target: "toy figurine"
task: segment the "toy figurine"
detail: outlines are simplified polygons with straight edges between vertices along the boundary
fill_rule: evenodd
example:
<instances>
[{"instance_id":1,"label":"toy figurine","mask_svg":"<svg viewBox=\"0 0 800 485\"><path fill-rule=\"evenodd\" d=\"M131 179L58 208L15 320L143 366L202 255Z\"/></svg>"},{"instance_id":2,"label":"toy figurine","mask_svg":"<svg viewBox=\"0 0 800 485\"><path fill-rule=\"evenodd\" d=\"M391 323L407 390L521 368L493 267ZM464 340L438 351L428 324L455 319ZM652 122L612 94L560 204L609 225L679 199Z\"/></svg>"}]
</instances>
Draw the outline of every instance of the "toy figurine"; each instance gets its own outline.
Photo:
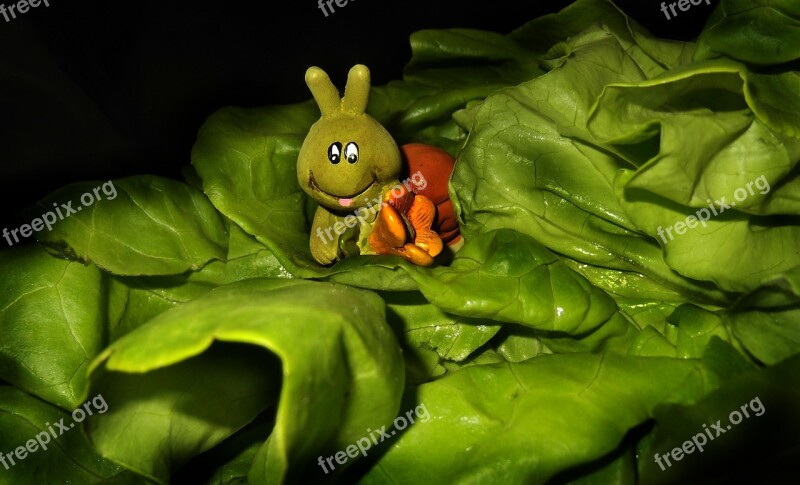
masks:
<instances>
[{"instance_id":1,"label":"toy figurine","mask_svg":"<svg viewBox=\"0 0 800 485\"><path fill-rule=\"evenodd\" d=\"M310 129L300 150L297 166L298 181L305 192L318 203L311 228L310 249L315 260L322 264L329 264L348 256L359 254L377 254L398 255L415 264L425 266L431 265L446 243L455 250L463 244L448 193L448 184L455 160L443 150L420 144L409 144L399 148L387 130L366 112L370 88L370 75L367 66L357 65L350 70L343 99L323 69L312 67L306 72L306 81L321 111L321 117Z\"/></svg>"}]
</instances>

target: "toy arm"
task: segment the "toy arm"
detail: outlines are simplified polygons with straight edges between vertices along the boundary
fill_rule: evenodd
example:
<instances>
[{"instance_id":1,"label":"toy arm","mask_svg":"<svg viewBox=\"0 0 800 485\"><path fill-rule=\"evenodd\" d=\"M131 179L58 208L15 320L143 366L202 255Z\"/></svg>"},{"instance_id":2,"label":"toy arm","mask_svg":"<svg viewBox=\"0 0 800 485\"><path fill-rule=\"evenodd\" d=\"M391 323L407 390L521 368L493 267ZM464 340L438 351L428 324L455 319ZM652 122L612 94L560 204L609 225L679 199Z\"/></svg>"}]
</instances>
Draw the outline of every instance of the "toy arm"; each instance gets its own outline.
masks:
<instances>
[{"instance_id":1,"label":"toy arm","mask_svg":"<svg viewBox=\"0 0 800 485\"><path fill-rule=\"evenodd\" d=\"M310 248L312 255L317 262L324 265L330 264L340 259L339 248L339 237L333 229L334 224L337 222L336 216L321 206L317 207L312 225L310 239Z\"/></svg>"}]
</instances>

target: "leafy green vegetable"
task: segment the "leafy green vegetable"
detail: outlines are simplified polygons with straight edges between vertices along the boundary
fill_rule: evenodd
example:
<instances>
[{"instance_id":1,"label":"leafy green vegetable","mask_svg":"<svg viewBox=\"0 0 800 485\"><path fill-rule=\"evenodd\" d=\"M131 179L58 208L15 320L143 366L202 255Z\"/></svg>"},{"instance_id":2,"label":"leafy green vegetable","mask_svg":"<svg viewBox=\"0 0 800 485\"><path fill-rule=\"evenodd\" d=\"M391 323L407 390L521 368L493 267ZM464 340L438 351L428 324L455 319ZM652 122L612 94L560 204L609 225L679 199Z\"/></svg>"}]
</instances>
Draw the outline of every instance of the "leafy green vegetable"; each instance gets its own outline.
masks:
<instances>
[{"instance_id":1,"label":"leafy green vegetable","mask_svg":"<svg viewBox=\"0 0 800 485\"><path fill-rule=\"evenodd\" d=\"M272 403L280 391L280 365L268 354L249 347L235 349L228 347L215 346L201 355L177 364L143 374L108 372L95 377L95 388L104 396L109 406L109 412L86 421L87 431L98 452L103 456L159 483L167 483L171 474L189 458L207 450L247 424Z\"/></svg>"},{"instance_id":2,"label":"leafy green vegetable","mask_svg":"<svg viewBox=\"0 0 800 485\"><path fill-rule=\"evenodd\" d=\"M600 41L588 44L569 54L569 61L546 75L515 87L497 92L476 108L469 139L459 157L452 181L453 189L458 196L456 207L463 223L462 230L467 237L499 228L507 228L530 235L555 252L593 266L643 274L668 289L698 298L708 303L725 301L725 296L712 287L680 276L667 264L654 240L640 233L614 189L614 182L620 170L634 167L623 158L612 156L609 152L613 147L598 142L588 131L586 120L590 108L607 83L642 80L641 71L619 42L603 37ZM609 67L598 69L597 62L603 62Z\"/></svg>"},{"instance_id":3,"label":"leafy green vegetable","mask_svg":"<svg viewBox=\"0 0 800 485\"><path fill-rule=\"evenodd\" d=\"M251 475L259 480L285 480L291 467L312 459L313 453L353 443L368 426L376 427L394 417L404 382L402 359L396 339L385 322L384 302L376 295L338 285L292 280L253 279L217 288L205 297L171 309L109 346L92 364L115 373L147 373L140 377L104 376L97 386L107 396L119 396L120 409L95 421L89 432L104 455L165 483L171 469L245 425L269 404L270 388L276 385L253 361L230 361L231 353L220 363L221 356L204 354L198 363L186 360L207 350L213 341L234 342L262 346L277 355L282 363L283 381L273 435L257 455ZM143 446L118 440L119 433L128 429L135 435L152 440ZM190 376L200 371L205 382L193 381ZM174 435L172 427L186 427L187 433ZM163 417L163 423L155 422L150 416L154 413ZM166 455L159 447L173 450Z\"/></svg>"},{"instance_id":4,"label":"leafy green vegetable","mask_svg":"<svg viewBox=\"0 0 800 485\"><path fill-rule=\"evenodd\" d=\"M250 425L208 452L196 456L173 478L175 482L182 482L184 473L188 480L211 484L240 484L247 483L247 478L250 467L259 449L272 430L275 422L257 418L255 422Z\"/></svg>"},{"instance_id":5,"label":"leafy green vegetable","mask_svg":"<svg viewBox=\"0 0 800 485\"><path fill-rule=\"evenodd\" d=\"M227 236L222 218L201 192L181 182L150 176L137 176L112 182L116 196L110 197L102 191L91 205L80 206L78 202L85 193L91 194L98 184L84 183L68 186L50 195L28 212L38 214L54 210L54 204L71 203L74 213L57 222L51 230L37 233L43 242L61 249L70 257L83 261L90 261L110 273L120 275L170 275L198 269L213 259L225 260Z\"/></svg>"},{"instance_id":6,"label":"leafy green vegetable","mask_svg":"<svg viewBox=\"0 0 800 485\"><path fill-rule=\"evenodd\" d=\"M86 368L106 343L105 323L102 309L104 286L100 271L94 266L87 266L50 256L43 248L35 246L23 246L0 253L0 374L3 380L56 405L69 410L81 403L87 386Z\"/></svg>"},{"instance_id":7,"label":"leafy green vegetable","mask_svg":"<svg viewBox=\"0 0 800 485\"><path fill-rule=\"evenodd\" d=\"M755 64L766 65L785 63L800 58L800 6L791 0L722 0L720 8L715 9L699 39L694 58L702 59L714 56L723 55Z\"/></svg>"},{"instance_id":8,"label":"leafy green vegetable","mask_svg":"<svg viewBox=\"0 0 800 485\"><path fill-rule=\"evenodd\" d=\"M798 323L800 319L800 304L785 309L769 311L752 311L732 313L729 317L731 327L733 332L745 348L760 361L769 364L775 364L788 357L800 352L800 327Z\"/></svg>"},{"instance_id":9,"label":"leafy green vegetable","mask_svg":"<svg viewBox=\"0 0 800 485\"><path fill-rule=\"evenodd\" d=\"M578 0L561 12L533 20L508 35L467 29L425 30L411 35L412 56L402 79L372 88L368 110L400 143L425 141L458 157L449 192L466 242L446 263L422 269L394 256L350 257L330 267L318 266L309 252L310 219L316 207L297 184L296 160L304 136L319 114L313 102L258 108L222 108L203 124L182 182L146 176L62 188L31 209L32 218L91 194L93 201L38 234L39 244L0 252L0 454L14 450L91 395L103 394L109 411L91 416L54 447L0 472L0 482L304 483L325 481L371 483L652 483L706 481L733 459L773 479L793 466L797 453L796 393L800 344L800 73L797 69L797 9L786 1L723 0L696 43L656 39L607 0ZM706 451L662 472L651 456L666 452L758 395L769 412L749 419ZM424 406L431 417L394 430L401 416ZM387 432L366 452L351 452L380 429Z\"/></svg>"},{"instance_id":10,"label":"leafy green vegetable","mask_svg":"<svg viewBox=\"0 0 800 485\"><path fill-rule=\"evenodd\" d=\"M724 383L714 392L694 403L672 403L660 405L654 412L656 425L651 439L644 442L639 450L641 458L639 464L640 478L643 483L659 484L716 480L735 482L764 482L777 483L788 478L785 471L794 466L793 461L797 459L797 434L800 429L800 422L795 411L800 400L797 384L800 361L796 356L776 366L744 373ZM656 463L655 454L667 454L687 441L698 435L697 440L701 447L687 447L692 453L686 454L678 461L670 460L670 465L662 458L663 471ZM764 467L752 468L754 462L766 463ZM720 431L713 427L719 421Z\"/></svg>"},{"instance_id":11,"label":"leafy green vegetable","mask_svg":"<svg viewBox=\"0 0 800 485\"><path fill-rule=\"evenodd\" d=\"M628 430L652 416L654 406L665 401L689 403L713 388L715 378L699 361L662 358L633 358L613 355L565 354L540 357L520 363L473 366L418 388L415 393L415 402L423 403L434 419L417 421L396 439L377 465L367 474L362 483L446 483L471 482L514 483L542 483L560 470L596 459L613 450Z\"/></svg>"},{"instance_id":12,"label":"leafy green vegetable","mask_svg":"<svg viewBox=\"0 0 800 485\"><path fill-rule=\"evenodd\" d=\"M450 314L431 304L418 292L388 292L381 295L387 305L387 320L397 334L404 337L404 347L407 370L412 373L414 381L426 381L429 376L440 375L446 371L440 364L443 360L459 362L464 360L477 349L485 344L501 329L500 325L482 323L491 321L458 316Z\"/></svg>"},{"instance_id":13,"label":"leafy green vegetable","mask_svg":"<svg viewBox=\"0 0 800 485\"><path fill-rule=\"evenodd\" d=\"M525 235L505 230L472 238L464 247L449 267L435 268L431 271L419 270L415 276L422 292L431 303L454 313L489 318L498 321L520 323L539 329L577 334L591 330L606 321L614 310L613 302L606 294L596 289L579 275L562 265L554 255Z\"/></svg>"},{"instance_id":14,"label":"leafy green vegetable","mask_svg":"<svg viewBox=\"0 0 800 485\"><path fill-rule=\"evenodd\" d=\"M12 454L4 457L4 468L0 470L0 484L31 483L32 479L46 483L97 483L102 482L122 484L140 482L139 478L107 460L100 458L79 428L70 427L74 422L68 413L9 386L0 386L0 443L3 454ZM49 425L63 420L62 424L69 428L66 432L54 426L55 439L49 430ZM23 446L24 455L13 454L18 446ZM29 448L25 447L32 440L33 444Z\"/></svg>"}]
</instances>

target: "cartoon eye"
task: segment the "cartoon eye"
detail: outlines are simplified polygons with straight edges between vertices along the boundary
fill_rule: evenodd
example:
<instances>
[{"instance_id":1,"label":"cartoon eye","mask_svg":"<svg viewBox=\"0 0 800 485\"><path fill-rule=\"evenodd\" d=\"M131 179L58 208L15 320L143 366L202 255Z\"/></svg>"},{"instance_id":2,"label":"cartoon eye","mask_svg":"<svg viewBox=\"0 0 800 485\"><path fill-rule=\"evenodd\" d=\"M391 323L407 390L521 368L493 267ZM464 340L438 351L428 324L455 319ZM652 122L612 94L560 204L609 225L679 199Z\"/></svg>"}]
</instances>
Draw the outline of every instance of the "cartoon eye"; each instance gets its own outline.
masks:
<instances>
[{"instance_id":1,"label":"cartoon eye","mask_svg":"<svg viewBox=\"0 0 800 485\"><path fill-rule=\"evenodd\" d=\"M351 142L346 145L345 150L345 156L350 164L355 164L358 160L359 154L359 150L358 146L355 142Z\"/></svg>"},{"instance_id":2,"label":"cartoon eye","mask_svg":"<svg viewBox=\"0 0 800 485\"><path fill-rule=\"evenodd\" d=\"M328 157L329 161L333 164L337 164L340 162L342 145L340 142L334 142L329 146L328 151Z\"/></svg>"}]
</instances>

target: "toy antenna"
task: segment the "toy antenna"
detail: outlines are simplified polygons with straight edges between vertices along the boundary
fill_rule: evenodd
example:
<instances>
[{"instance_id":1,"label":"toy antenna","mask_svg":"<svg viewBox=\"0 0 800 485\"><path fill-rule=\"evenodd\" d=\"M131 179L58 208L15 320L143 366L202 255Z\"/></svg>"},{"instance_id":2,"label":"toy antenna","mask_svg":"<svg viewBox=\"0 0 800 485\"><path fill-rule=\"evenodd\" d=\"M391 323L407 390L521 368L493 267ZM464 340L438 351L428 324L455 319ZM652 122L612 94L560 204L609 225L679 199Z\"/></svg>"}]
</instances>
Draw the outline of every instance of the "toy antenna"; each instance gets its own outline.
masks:
<instances>
[{"instance_id":1,"label":"toy antenna","mask_svg":"<svg viewBox=\"0 0 800 485\"><path fill-rule=\"evenodd\" d=\"M317 67L310 67L306 72L305 78L306 82L314 98L317 103L323 117L330 115L341 109L341 102L338 91L331 81L328 75L321 69Z\"/></svg>"},{"instance_id":2,"label":"toy antenna","mask_svg":"<svg viewBox=\"0 0 800 485\"><path fill-rule=\"evenodd\" d=\"M364 65L359 64L352 67L349 72L344 98L342 100L342 109L353 114L365 113L368 102L370 90L370 70Z\"/></svg>"}]
</instances>

